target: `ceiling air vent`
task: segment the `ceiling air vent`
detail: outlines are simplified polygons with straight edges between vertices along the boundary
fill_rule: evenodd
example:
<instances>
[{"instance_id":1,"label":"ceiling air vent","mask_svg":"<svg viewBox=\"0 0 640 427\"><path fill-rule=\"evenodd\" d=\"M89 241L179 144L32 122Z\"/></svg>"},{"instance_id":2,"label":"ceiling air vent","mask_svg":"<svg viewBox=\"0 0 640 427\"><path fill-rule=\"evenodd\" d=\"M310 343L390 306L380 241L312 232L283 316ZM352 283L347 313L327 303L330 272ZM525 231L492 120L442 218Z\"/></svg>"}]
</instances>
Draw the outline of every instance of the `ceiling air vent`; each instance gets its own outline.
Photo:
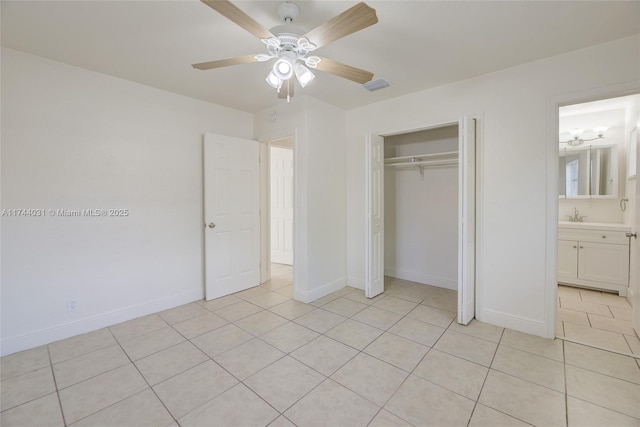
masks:
<instances>
[{"instance_id":1,"label":"ceiling air vent","mask_svg":"<svg viewBox=\"0 0 640 427\"><path fill-rule=\"evenodd\" d=\"M389 82L383 79L377 79L368 82L362 85L364 88L371 92L385 88L390 86Z\"/></svg>"}]
</instances>

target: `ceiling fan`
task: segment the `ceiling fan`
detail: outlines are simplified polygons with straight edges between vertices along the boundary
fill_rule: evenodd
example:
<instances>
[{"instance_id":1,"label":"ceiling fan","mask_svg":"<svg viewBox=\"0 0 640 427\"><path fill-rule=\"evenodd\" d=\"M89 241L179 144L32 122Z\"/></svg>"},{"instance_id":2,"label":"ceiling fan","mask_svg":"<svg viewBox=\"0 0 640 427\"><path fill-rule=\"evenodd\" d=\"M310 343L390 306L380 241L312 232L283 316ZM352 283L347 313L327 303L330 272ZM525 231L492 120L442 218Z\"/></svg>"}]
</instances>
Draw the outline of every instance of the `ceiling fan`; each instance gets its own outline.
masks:
<instances>
[{"instance_id":1,"label":"ceiling fan","mask_svg":"<svg viewBox=\"0 0 640 427\"><path fill-rule=\"evenodd\" d=\"M297 18L299 10L295 3L287 2L280 4L278 11L284 23L268 30L246 14L228 0L200 0L205 4L260 39L266 45L267 53L248 55L202 63L192 64L195 69L207 70L234 65L275 60L273 67L266 79L267 83L276 89L279 98L290 100L293 95L296 80L303 88L316 77L309 68L320 70L362 84L373 79L373 73L329 59L309 54L312 52L336 40L366 28L378 22L375 9L361 2L331 19L325 23L306 33L291 24Z\"/></svg>"}]
</instances>

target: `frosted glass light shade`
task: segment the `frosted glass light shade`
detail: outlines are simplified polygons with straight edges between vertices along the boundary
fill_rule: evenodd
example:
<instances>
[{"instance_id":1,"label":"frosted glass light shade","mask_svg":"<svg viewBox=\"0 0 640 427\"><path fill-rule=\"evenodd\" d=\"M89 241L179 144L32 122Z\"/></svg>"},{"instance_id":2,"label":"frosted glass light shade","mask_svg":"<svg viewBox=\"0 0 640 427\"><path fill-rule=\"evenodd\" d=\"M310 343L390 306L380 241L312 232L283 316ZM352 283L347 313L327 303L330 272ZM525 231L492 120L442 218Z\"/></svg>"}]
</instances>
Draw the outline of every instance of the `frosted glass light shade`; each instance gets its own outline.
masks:
<instances>
[{"instance_id":1,"label":"frosted glass light shade","mask_svg":"<svg viewBox=\"0 0 640 427\"><path fill-rule=\"evenodd\" d=\"M278 59L274 65L272 71L275 75L277 77L281 80L286 80L290 78L293 73L293 66L290 60L285 57L281 57L283 58Z\"/></svg>"},{"instance_id":2,"label":"frosted glass light shade","mask_svg":"<svg viewBox=\"0 0 640 427\"><path fill-rule=\"evenodd\" d=\"M267 83L271 86L277 89L281 86L282 80L276 76L276 75L272 70L268 75L266 79Z\"/></svg>"},{"instance_id":3,"label":"frosted glass light shade","mask_svg":"<svg viewBox=\"0 0 640 427\"><path fill-rule=\"evenodd\" d=\"M295 74L298 81L303 88L315 78L315 75L306 67L300 63L296 63L294 67Z\"/></svg>"}]
</instances>

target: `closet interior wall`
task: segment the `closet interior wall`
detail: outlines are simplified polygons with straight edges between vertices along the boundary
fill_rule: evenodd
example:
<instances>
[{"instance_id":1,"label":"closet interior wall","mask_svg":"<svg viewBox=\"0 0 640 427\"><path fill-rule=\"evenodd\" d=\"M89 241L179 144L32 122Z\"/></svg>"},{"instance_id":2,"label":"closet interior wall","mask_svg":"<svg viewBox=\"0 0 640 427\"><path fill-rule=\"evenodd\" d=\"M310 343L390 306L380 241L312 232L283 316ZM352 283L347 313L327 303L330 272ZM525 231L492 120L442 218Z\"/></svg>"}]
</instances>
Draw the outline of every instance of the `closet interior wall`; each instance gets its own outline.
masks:
<instances>
[{"instance_id":1,"label":"closet interior wall","mask_svg":"<svg viewBox=\"0 0 640 427\"><path fill-rule=\"evenodd\" d=\"M397 278L450 289L457 289L458 261L458 165L457 161L458 141L458 124L449 126L384 137L385 169L385 241L385 275Z\"/></svg>"}]
</instances>

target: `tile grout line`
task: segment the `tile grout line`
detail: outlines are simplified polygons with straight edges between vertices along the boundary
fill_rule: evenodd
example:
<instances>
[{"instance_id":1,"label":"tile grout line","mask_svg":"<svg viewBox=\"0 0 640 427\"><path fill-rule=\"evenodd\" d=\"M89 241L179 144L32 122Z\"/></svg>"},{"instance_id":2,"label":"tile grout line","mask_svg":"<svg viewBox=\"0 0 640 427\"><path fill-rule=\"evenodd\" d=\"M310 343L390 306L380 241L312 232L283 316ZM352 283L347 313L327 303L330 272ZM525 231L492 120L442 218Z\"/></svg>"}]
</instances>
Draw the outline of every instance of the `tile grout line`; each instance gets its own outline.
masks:
<instances>
[{"instance_id":1,"label":"tile grout line","mask_svg":"<svg viewBox=\"0 0 640 427\"><path fill-rule=\"evenodd\" d=\"M577 397L573 396L568 396L573 399L581 401L600 408L604 409L608 411L614 412L625 417L627 417L637 421L640 422L640 418L621 412L619 410L604 406L601 405L601 404L589 401L582 398ZM589 372L593 372L595 371L591 371Z\"/></svg>"},{"instance_id":2,"label":"tile grout line","mask_svg":"<svg viewBox=\"0 0 640 427\"><path fill-rule=\"evenodd\" d=\"M177 376L187 371L210 361L213 363L237 381L237 382L228 388L197 406L182 416L181 418L185 417L208 404L219 397L223 394L240 384L246 387L257 396L276 411L280 416L280 412L265 400L251 388L222 365L213 359L214 358L208 354L194 343L187 339L189 342L205 355L208 359L182 372L164 380L161 383ZM217 355L220 355L232 350L254 339L258 339L257 335L252 337L252 338L231 348ZM258 372L272 365L287 355L285 353L285 356L281 357L259 370ZM165 407L177 423L180 424L173 414ZM236 322L230 322L226 325L232 324L242 330L245 330L234 324ZM160 397L156 395L164 407L164 403ZM256 372L245 379L251 378ZM277 417L270 421L271 424ZM254 335L248 332L250 335ZM151 389L155 392L151 386ZM266 343L267 345L271 344ZM246 317L252 316L250 315Z\"/></svg>"},{"instance_id":3,"label":"tile grout line","mask_svg":"<svg viewBox=\"0 0 640 427\"><path fill-rule=\"evenodd\" d=\"M570 342L592 348L616 354L623 356L632 358L636 359L640 359L640 355L638 355L631 353L624 353L609 348L598 346L599 345L584 342L572 338L562 337L555 337L559 340ZM628 344L625 337L625 342ZM622 333L623 337L626 336Z\"/></svg>"},{"instance_id":4,"label":"tile grout line","mask_svg":"<svg viewBox=\"0 0 640 427\"><path fill-rule=\"evenodd\" d=\"M283 325L277 327L264 333L259 336L255 336L251 339L257 339L265 344L275 348L285 355L279 358L275 361L260 369L249 376L245 380L241 380L234 376L231 372L227 371L224 367L218 364L220 366L237 380L268 405L275 410L278 416L269 422L269 424L273 423L275 420L281 416L290 421L285 415L284 412L285 412L296 404L307 395L317 388L321 384L325 382L329 377L302 362L290 355L295 351L313 341L314 341L325 334L320 334L316 337L307 343L304 344L288 353L281 350L260 338L262 336L274 330ZM292 404L282 412L277 409L256 392L250 386L244 382L249 379L286 357L290 357L294 360L317 373L325 378L321 381L314 387L298 399ZM318 332L304 325L300 325L292 320L284 318L283 316L278 316L283 318L289 322L310 330L314 332L319 333ZM277 313L272 313L268 308L263 310L273 314L277 315ZM240 326L236 325L234 320L234 322L229 322L235 324L233 325L241 329L243 329ZM208 403L222 394L221 394L206 402ZM287 302L287 301L280 303L283 304ZM243 344L239 344L238 346L234 347L235 348ZM293 298L289 298L289 300L293 300ZM215 360L211 359L216 363ZM237 320L242 320L241 318ZM341 324L344 320L340 322ZM230 349L226 351L233 350ZM305 316L303 315L298 317ZM246 331L252 335L251 333Z\"/></svg>"},{"instance_id":5,"label":"tile grout line","mask_svg":"<svg viewBox=\"0 0 640 427\"><path fill-rule=\"evenodd\" d=\"M481 387L478 393L478 396L474 403L474 406L470 415L467 425L469 425L477 407L479 403L480 397L484 388L492 366L494 361L502 339L505 329L503 328L495 350L488 368L486 373ZM491 409L498 410L493 408Z\"/></svg>"},{"instance_id":6,"label":"tile grout line","mask_svg":"<svg viewBox=\"0 0 640 427\"><path fill-rule=\"evenodd\" d=\"M364 350L368 345L361 350L327 336L326 333L348 320L358 321L351 318L356 315L361 311L365 310L367 307L366 307L356 313L354 313L351 317L347 317L339 323L323 333L318 336L325 336L324 337L335 341L354 349L358 352L343 364L332 372L330 376L325 376L325 380L321 381L318 385L302 396L294 403L286 410L288 410L310 393L322 384L328 380L335 382L360 397L379 407L380 408L368 423L370 424L380 412L388 402L397 392L405 381L410 377L417 366L412 369L405 378L402 382L385 402L384 404L379 406L376 402L373 402L367 398L361 395L357 392L331 378L332 374L333 375L353 360L360 354L364 354L369 357L371 357L384 363L401 370L401 371L408 372L388 362L378 358L377 357L364 352ZM406 338L396 335L389 331L389 330L408 315L414 309L420 305L423 300L419 301L415 307L407 313L405 314L399 319L385 330L381 329L382 333L376 338L372 342L376 340L385 333L388 332L393 335L406 339ZM320 306L317 306L317 309L322 309L322 307L342 297L343 296L339 296L339 297ZM291 357L313 370L317 372L315 369L307 365L303 362L292 356ZM418 364L423 360L426 355L431 349L431 346L429 348ZM372 327L372 326L362 322L357 322ZM377 307L376 308L386 311L389 311L381 308ZM317 337L313 340L309 342L312 342L320 337ZM368 304L369 307L373 306L373 304ZM323 310L328 312L333 313L328 310ZM395 314L399 314L400 313L391 312ZM446 332L446 328L442 333ZM423 345L421 342L417 344ZM397 416L396 413L392 415ZM414 303L416 301L410 301ZM324 376L321 372L320 374ZM416 342L411 340L409 341ZM284 416L284 413L281 414Z\"/></svg>"},{"instance_id":7,"label":"tile grout line","mask_svg":"<svg viewBox=\"0 0 640 427\"><path fill-rule=\"evenodd\" d=\"M112 403L111 404L85 416L75 421L74 420L74 424L80 421L92 416L117 404L121 402L139 394L145 391L145 389ZM140 374L142 378L148 386L148 388L152 388L148 384L145 377L140 373L135 364L108 327L106 327L118 346L119 346L129 361L128 363L132 365ZM128 365L125 364L85 379L74 384L68 386L61 390L64 390L92 379L96 378L101 375L109 373ZM92 351L84 354L89 354L100 349ZM167 408L167 412L173 417ZM164 407L164 403L158 398L163 405ZM65 425L69 425L66 422L65 420ZM79 355L75 357L83 356ZM64 361L73 359L67 359Z\"/></svg>"},{"instance_id":8,"label":"tile grout line","mask_svg":"<svg viewBox=\"0 0 640 427\"><path fill-rule=\"evenodd\" d=\"M51 359L51 355L49 347L49 345L46 346L47 350L47 355L49 360L49 364L54 383L55 391L57 398L60 411L62 418L63 423L66 427L67 425L66 419L62 405L59 391L55 374L53 368L53 363Z\"/></svg>"},{"instance_id":9,"label":"tile grout line","mask_svg":"<svg viewBox=\"0 0 640 427\"><path fill-rule=\"evenodd\" d=\"M563 339L562 343L563 365L564 390L565 414L565 425L569 427L569 420L568 399L568 393L567 370L567 366L566 353L565 342Z\"/></svg>"},{"instance_id":10,"label":"tile grout line","mask_svg":"<svg viewBox=\"0 0 640 427\"><path fill-rule=\"evenodd\" d=\"M430 346L425 354L409 373L396 389L381 407L376 416L382 411L386 405L397 393L400 389L413 374L420 379L428 382L456 394L460 396L468 399L468 397L459 394L459 393L437 384L427 379L423 378L418 375L414 373L416 369L424 360L427 356L434 348L437 343L446 332L456 319L453 319L440 335L434 342L432 346ZM404 316L391 326L387 329L390 329L403 319L407 317L414 309L421 305L426 298L419 302L417 306L406 314ZM408 372L400 368L376 357L371 355L368 355L381 361L404 371L404 372ZM395 416L410 424L412 424L398 415L387 410ZM431 323L425 322L423 322L429 324ZM390 332L389 333L396 335ZM416 341L410 340L414 342Z\"/></svg>"},{"instance_id":11,"label":"tile grout line","mask_svg":"<svg viewBox=\"0 0 640 427\"><path fill-rule=\"evenodd\" d=\"M167 407L164 402L157 394L153 388L149 383L144 375L140 371L136 364L122 346L113 333L108 327L109 332L113 337L116 341L125 355L147 385L148 387L156 397L161 404L165 409L174 422L179 423L175 417ZM124 400L131 398L131 397L143 392L144 390L140 392L112 404L107 407L100 410L93 414L89 415L89 416L93 415L114 405ZM169 326L173 328L170 324Z\"/></svg>"},{"instance_id":12,"label":"tile grout line","mask_svg":"<svg viewBox=\"0 0 640 427\"><path fill-rule=\"evenodd\" d=\"M331 380L330 375L328 376L312 367L307 365L307 364L293 356L291 354L299 349L323 336L329 339L334 339L328 337L324 334L307 327L294 322L292 319L288 321L292 323L310 330L318 334L319 335L306 343L288 353L282 352L286 354L281 358L267 366L259 370L247 378L248 379L259 373L265 369L286 357L289 357L308 368L322 376L323 380L321 381L315 386L301 396L283 411L281 412L276 408L274 407L248 385L241 381L243 384L275 410L281 416L293 423L284 413L290 409L320 386L322 384L328 380ZM333 371L331 375L336 372L358 355L359 353L355 355L334 371ZM257 337L255 337L268 345L272 345ZM348 318L346 318L338 324L333 327L335 327L344 322ZM275 419L270 422L271 424ZM317 306L316 309L320 309ZM344 387L343 385L338 383L340 385ZM360 395L356 393L359 397ZM341 343L345 345L347 344ZM280 349L277 350L281 351Z\"/></svg>"},{"instance_id":13,"label":"tile grout line","mask_svg":"<svg viewBox=\"0 0 640 427\"><path fill-rule=\"evenodd\" d=\"M448 326L433 344L427 351L425 354L416 365L403 380L395 390L380 408L376 415L372 418L368 424L372 424L371 423L397 393L411 376L415 370L431 351L436 344L438 340L442 337L448 328ZM381 336L390 329L394 326L401 320L405 318L417 307L421 305L424 300L423 298L414 308L406 314L400 319L392 325L379 336ZM395 416L412 425L414 425L397 414L387 410L390 413ZM390 365L400 369L402 369L394 365L390 364ZM370 356L379 360L376 356ZM385 363L389 363L388 362L380 360Z\"/></svg>"}]
</instances>

